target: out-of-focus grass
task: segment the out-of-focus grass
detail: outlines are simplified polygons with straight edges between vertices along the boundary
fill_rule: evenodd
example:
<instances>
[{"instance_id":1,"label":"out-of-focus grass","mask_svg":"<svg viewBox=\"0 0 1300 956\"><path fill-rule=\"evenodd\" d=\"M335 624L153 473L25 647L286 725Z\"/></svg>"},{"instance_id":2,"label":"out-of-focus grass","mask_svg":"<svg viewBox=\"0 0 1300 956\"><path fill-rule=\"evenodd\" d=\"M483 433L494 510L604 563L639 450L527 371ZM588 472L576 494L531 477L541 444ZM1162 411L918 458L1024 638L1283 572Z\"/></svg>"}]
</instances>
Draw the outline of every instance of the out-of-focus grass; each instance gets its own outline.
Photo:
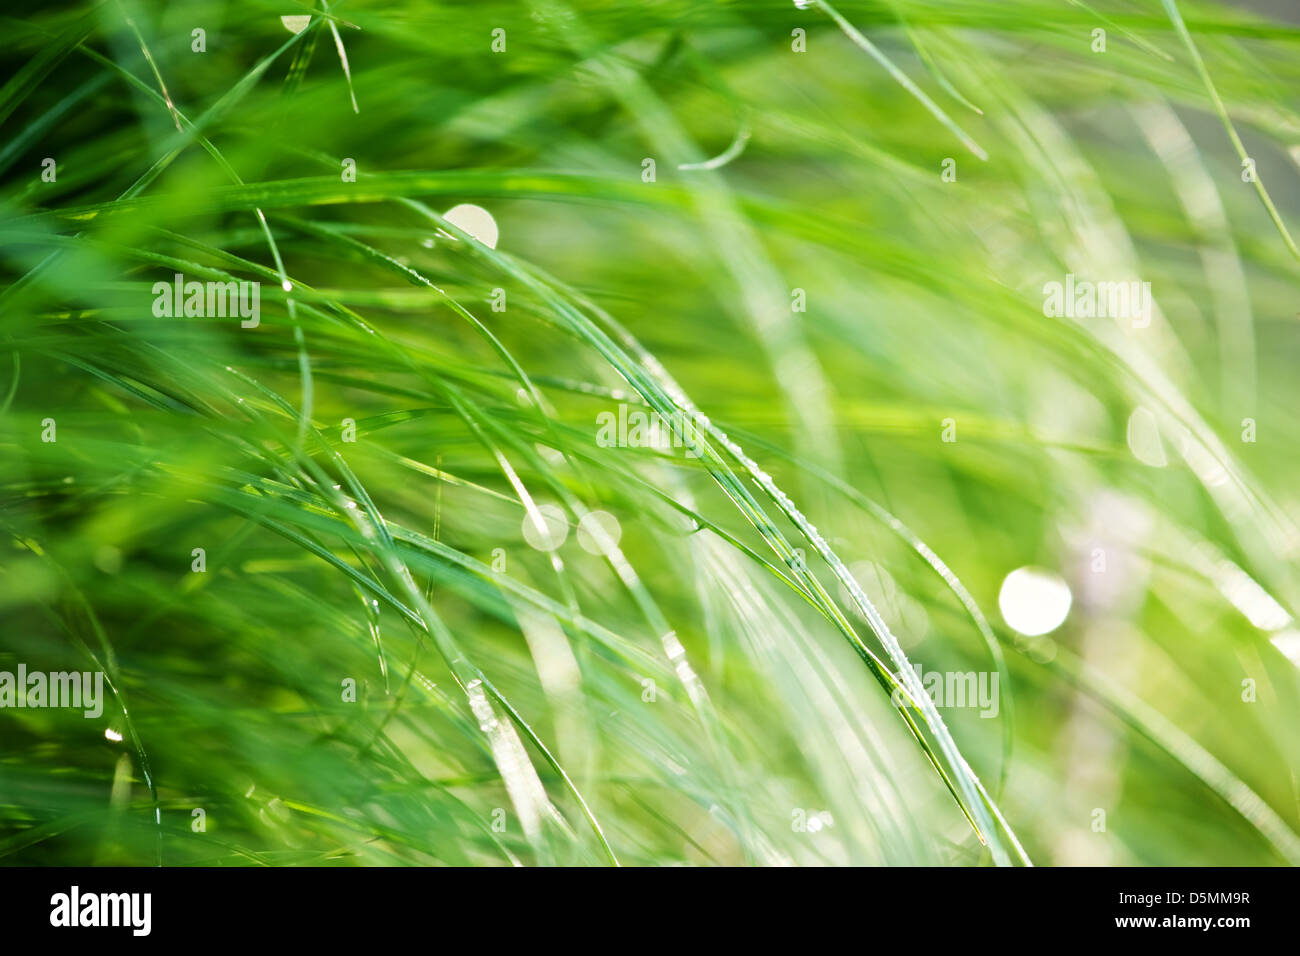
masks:
<instances>
[{"instance_id":1,"label":"out-of-focus grass","mask_svg":"<svg viewBox=\"0 0 1300 956\"><path fill-rule=\"evenodd\" d=\"M106 670L115 692L98 721L69 710L0 709L0 860L13 864L985 863L1271 864L1300 861L1296 656L1297 268L1286 231L1297 217L1297 27L1222 3L1016 2L509 4L188 2L163 6L116 1L13 10L4 21L0 99L2 670ZM1066 275L1152 283L1152 324L1044 316L1043 285ZM261 281L261 320L154 317L152 285L174 275ZM1018 636L997 612L1002 578L1025 564L1055 569L1074 591L1069 618L1048 636ZM602 445L598 416L621 405L688 417L696 452ZM912 668L1001 675L997 718L929 701ZM501 230L493 251L440 216L462 202L488 208ZM565 543L546 553L527 543L548 505L565 514ZM617 534L593 532L594 511L614 516ZM279 17L314 14L297 36ZM1259 175L1247 183L1234 135Z\"/></svg>"}]
</instances>

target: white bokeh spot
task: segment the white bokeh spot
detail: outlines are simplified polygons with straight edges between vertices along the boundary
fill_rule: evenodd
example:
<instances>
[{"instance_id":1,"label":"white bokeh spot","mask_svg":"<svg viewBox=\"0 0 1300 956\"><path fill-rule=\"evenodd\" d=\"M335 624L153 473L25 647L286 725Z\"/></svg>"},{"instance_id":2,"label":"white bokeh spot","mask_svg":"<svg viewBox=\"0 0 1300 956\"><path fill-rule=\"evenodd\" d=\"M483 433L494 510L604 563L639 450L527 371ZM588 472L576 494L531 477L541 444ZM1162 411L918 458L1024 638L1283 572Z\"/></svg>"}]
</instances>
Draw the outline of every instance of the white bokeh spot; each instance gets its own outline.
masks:
<instances>
[{"instance_id":1,"label":"white bokeh spot","mask_svg":"<svg viewBox=\"0 0 1300 956\"><path fill-rule=\"evenodd\" d=\"M603 531L604 535L613 546L617 546L621 538L621 528L618 521L612 514L602 511L594 511L584 515L578 524L577 537L580 546L586 551L594 555L600 555L604 553L601 543L600 531Z\"/></svg>"},{"instance_id":2,"label":"white bokeh spot","mask_svg":"<svg viewBox=\"0 0 1300 956\"><path fill-rule=\"evenodd\" d=\"M1003 618L1010 627L1021 634L1032 637L1049 633L1059 627L1067 618L1072 602L1071 590L1063 578L1053 572L1041 568L1023 567L1011 572L1003 581L998 598L999 607Z\"/></svg>"},{"instance_id":3,"label":"white bokeh spot","mask_svg":"<svg viewBox=\"0 0 1300 956\"><path fill-rule=\"evenodd\" d=\"M527 544L538 551L549 552L558 549L567 538L569 527L565 513L559 506L552 504L544 504L536 508L542 519L540 528L532 513L526 513L522 525L522 534Z\"/></svg>"}]
</instances>

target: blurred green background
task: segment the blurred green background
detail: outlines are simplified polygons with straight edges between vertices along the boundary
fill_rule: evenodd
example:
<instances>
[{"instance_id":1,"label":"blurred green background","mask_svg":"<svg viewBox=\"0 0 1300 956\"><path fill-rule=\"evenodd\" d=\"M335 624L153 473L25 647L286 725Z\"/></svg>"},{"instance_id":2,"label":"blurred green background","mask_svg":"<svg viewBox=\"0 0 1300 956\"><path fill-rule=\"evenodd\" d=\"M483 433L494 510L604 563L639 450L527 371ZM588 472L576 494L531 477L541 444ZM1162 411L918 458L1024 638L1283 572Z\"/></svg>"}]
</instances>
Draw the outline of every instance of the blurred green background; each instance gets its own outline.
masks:
<instances>
[{"instance_id":1,"label":"blurred green background","mask_svg":"<svg viewBox=\"0 0 1300 956\"><path fill-rule=\"evenodd\" d=\"M852 2L302 3L9 3L0 91L0 670L104 671L114 690L98 720L67 709L0 709L0 863L33 865L626 864L1278 865L1300 862L1300 691L1297 317L1300 29L1264 5L988 0ZM260 282L260 324L219 316L157 317L153 284L174 277ZM1150 283L1151 321L1045 315L1044 286L1067 279ZM677 448L604 440L600 423L620 411L689 423ZM921 692L924 674L969 674L997 692L991 709Z\"/></svg>"}]
</instances>

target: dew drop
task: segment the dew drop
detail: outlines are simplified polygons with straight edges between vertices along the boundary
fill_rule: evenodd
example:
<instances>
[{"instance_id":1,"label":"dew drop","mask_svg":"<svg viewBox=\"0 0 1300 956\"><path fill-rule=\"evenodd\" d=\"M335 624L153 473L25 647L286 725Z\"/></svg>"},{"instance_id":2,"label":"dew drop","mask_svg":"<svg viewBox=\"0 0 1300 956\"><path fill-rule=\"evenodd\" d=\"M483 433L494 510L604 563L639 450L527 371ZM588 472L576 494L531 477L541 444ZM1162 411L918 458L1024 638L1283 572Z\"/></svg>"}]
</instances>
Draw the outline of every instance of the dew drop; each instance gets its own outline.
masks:
<instances>
[{"instance_id":1,"label":"dew drop","mask_svg":"<svg viewBox=\"0 0 1300 956\"><path fill-rule=\"evenodd\" d=\"M496 249L499 234L498 227L492 215L484 208L471 204L459 204L444 213L443 218L490 248Z\"/></svg>"}]
</instances>

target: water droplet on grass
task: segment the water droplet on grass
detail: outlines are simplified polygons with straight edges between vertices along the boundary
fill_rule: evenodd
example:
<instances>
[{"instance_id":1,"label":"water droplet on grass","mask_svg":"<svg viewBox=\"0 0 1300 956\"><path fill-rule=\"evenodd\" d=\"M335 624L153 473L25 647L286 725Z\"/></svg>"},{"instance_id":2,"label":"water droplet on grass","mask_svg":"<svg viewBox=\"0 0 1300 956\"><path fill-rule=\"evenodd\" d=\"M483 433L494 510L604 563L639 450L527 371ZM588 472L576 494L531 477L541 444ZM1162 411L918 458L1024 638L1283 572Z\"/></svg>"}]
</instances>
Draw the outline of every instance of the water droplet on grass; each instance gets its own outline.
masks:
<instances>
[{"instance_id":1,"label":"water droplet on grass","mask_svg":"<svg viewBox=\"0 0 1300 956\"><path fill-rule=\"evenodd\" d=\"M472 204L458 204L443 214L443 218L490 248L495 249L499 236L499 230L493 217L485 208Z\"/></svg>"},{"instance_id":2,"label":"water droplet on grass","mask_svg":"<svg viewBox=\"0 0 1300 956\"><path fill-rule=\"evenodd\" d=\"M1138 407L1131 414L1128 421L1126 437L1129 448L1138 460L1153 467L1165 467L1168 462L1155 415L1146 408Z\"/></svg>"}]
</instances>

